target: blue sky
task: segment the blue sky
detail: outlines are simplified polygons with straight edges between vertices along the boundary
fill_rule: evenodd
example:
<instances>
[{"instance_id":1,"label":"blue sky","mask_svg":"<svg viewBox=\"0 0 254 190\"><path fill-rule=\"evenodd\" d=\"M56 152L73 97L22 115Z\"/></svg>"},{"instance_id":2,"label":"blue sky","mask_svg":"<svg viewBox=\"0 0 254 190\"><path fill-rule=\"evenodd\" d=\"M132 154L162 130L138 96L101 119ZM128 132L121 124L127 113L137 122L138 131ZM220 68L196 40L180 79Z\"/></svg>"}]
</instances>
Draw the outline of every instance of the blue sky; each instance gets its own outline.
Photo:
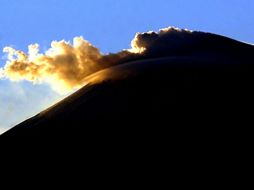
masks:
<instances>
[{"instance_id":1,"label":"blue sky","mask_svg":"<svg viewBox=\"0 0 254 190\"><path fill-rule=\"evenodd\" d=\"M34 43L40 44L42 50L46 50L50 45L51 41L64 39L69 40L76 36L82 36L104 52L116 52L130 47L130 43L136 32L143 32L151 30L157 30L169 26L176 26L180 28L186 28L194 30L207 31L223 35L254 44L254 0L158 0L154 1L150 0L144 0L140 1L134 0L48 0L39 1L33 0L0 0L0 50L7 46L11 46L26 51L29 44ZM26 82L15 83L0 79L0 132L36 113L61 98L63 97L51 90L49 86L45 85L33 85ZM5 57L1 51L0 68L5 64Z\"/></svg>"}]
</instances>

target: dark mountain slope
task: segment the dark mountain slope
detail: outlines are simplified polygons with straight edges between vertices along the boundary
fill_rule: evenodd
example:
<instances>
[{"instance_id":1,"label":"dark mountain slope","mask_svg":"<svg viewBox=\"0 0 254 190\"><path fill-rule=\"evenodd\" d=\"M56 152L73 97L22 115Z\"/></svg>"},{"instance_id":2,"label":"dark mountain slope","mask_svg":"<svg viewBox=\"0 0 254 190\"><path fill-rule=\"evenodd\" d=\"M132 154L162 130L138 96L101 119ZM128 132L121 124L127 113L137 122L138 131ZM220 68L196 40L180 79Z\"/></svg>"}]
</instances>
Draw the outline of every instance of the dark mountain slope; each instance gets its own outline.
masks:
<instances>
[{"instance_id":1,"label":"dark mountain slope","mask_svg":"<svg viewBox=\"0 0 254 190\"><path fill-rule=\"evenodd\" d=\"M88 83L83 88L52 107L27 120L1 135L2 140L12 137L26 140L31 138L37 142L70 142L77 141L104 144L112 143L116 146L122 143L129 143L133 141L160 140L166 141L171 137L189 140L201 133L201 137L205 139L215 134L219 136L236 132L241 126L253 125L251 109L254 105L253 97L254 71L253 46L230 40L223 37L220 42L216 36L217 51L215 47L207 51L197 51L191 54L182 56L178 54L167 57L151 59L147 57L140 61L129 62L100 71L84 79ZM231 50L228 42L234 44ZM222 47L227 47L224 52Z\"/></svg>"}]
</instances>

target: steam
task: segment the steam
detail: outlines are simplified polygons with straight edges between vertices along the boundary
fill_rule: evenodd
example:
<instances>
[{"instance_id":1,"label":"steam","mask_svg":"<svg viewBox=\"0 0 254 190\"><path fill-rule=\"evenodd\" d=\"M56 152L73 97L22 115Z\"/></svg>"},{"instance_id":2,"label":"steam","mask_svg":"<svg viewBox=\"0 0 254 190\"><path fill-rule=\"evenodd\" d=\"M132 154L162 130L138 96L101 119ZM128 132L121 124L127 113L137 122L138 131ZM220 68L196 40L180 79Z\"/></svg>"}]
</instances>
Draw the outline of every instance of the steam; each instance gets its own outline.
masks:
<instances>
[{"instance_id":1,"label":"steam","mask_svg":"<svg viewBox=\"0 0 254 190\"><path fill-rule=\"evenodd\" d=\"M140 59L155 47L158 47L163 48L165 45L164 40L171 36L178 35L189 35L192 31L182 30L177 28L169 27L170 28L163 29L158 32L137 33L131 43L131 49L121 51L115 54L103 54L94 46L82 37L75 37L72 42L63 41L53 41L50 48L44 53L40 53L39 44L33 44L28 46L28 53L10 47L6 47L2 50L7 54L7 60L4 68L0 69L0 78L6 78L12 81L19 81L26 80L35 84L42 83L48 83L56 92L65 93L71 91L72 89L81 87L84 83L84 78L89 75L95 72L108 67L128 61L133 60Z\"/></svg>"},{"instance_id":2,"label":"steam","mask_svg":"<svg viewBox=\"0 0 254 190\"><path fill-rule=\"evenodd\" d=\"M181 29L174 27L170 27L162 29L161 29L157 32L152 31L141 33L137 33L131 43L132 49L131 47L130 52L137 53L143 53L150 50L150 49L157 48L158 50L158 47L162 48L162 46L167 47L172 47L176 48L176 46L174 46L173 41L177 40L178 45L182 41L184 37L192 35L192 31L185 29ZM160 49L160 51L162 50L164 49Z\"/></svg>"},{"instance_id":3,"label":"steam","mask_svg":"<svg viewBox=\"0 0 254 190\"><path fill-rule=\"evenodd\" d=\"M34 83L38 83L45 82L50 84L52 88L60 92L66 92L74 88L79 87L82 85L80 82L84 77L102 68L104 66L97 63L102 56L98 49L85 40L81 37L75 37L72 43L67 42L63 40L61 41L53 41L50 48L43 54L39 53L39 44L33 44L28 46L28 54L22 51L13 49L12 47L5 47L3 51L8 54L8 58L6 64L2 72L5 77L13 81L27 80Z\"/></svg>"}]
</instances>

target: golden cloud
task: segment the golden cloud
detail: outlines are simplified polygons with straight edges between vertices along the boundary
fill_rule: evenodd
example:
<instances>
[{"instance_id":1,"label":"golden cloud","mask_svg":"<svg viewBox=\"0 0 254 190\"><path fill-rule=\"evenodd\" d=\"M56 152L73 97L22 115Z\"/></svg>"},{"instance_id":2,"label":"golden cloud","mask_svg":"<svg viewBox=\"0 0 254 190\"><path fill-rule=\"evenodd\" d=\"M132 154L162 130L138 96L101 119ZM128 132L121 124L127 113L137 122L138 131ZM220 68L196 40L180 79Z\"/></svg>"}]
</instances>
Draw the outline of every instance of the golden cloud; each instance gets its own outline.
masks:
<instances>
[{"instance_id":1,"label":"golden cloud","mask_svg":"<svg viewBox=\"0 0 254 190\"><path fill-rule=\"evenodd\" d=\"M53 41L50 48L44 53L40 53L39 46L38 44L33 44L28 46L28 53L9 47L5 47L3 51L7 54L7 60L4 68L0 69L0 78L7 78L13 81L27 80L35 84L40 83L49 83L53 89L61 93L65 93L70 91L75 88L78 88L84 85L84 78L89 75L95 72L113 65L122 63L127 61L140 59L147 55L146 52L150 51L151 56L153 56L151 52L157 47L165 49L165 41L169 41L166 46L167 47L169 43L174 44L174 41L175 35L182 37L191 33L190 31L178 29L179 28L170 27L165 29L162 29L158 32L137 33L131 43L131 49L121 51L115 54L105 54L100 53L99 49L94 46L82 37L75 37L71 43L64 40L60 41Z\"/></svg>"}]
</instances>

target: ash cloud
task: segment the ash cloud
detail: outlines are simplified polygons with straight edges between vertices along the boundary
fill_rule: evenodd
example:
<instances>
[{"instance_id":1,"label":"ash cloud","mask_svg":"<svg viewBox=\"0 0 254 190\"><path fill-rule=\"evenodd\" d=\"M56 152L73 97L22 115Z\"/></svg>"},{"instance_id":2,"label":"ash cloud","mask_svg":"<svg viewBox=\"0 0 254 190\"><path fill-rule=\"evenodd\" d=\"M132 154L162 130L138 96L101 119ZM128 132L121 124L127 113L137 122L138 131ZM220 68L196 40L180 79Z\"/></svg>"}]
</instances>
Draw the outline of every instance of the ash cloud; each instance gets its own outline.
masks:
<instances>
[{"instance_id":1,"label":"ash cloud","mask_svg":"<svg viewBox=\"0 0 254 190\"><path fill-rule=\"evenodd\" d=\"M80 88L83 84L83 79L87 76L95 72L113 65L122 60L122 61L127 60L133 56L129 51L123 51L116 54L110 54L104 55L100 53L99 49L95 47L81 37L75 37L72 43L64 41L52 41L51 46L44 54L40 53L38 44L33 44L28 46L28 53L9 47L4 47L3 52L7 54L7 60L4 68L0 68L0 78L6 78L12 81L19 81L26 80L35 84L42 83L49 83L53 89L61 93L65 93L70 91L75 88Z\"/></svg>"},{"instance_id":2,"label":"ash cloud","mask_svg":"<svg viewBox=\"0 0 254 190\"><path fill-rule=\"evenodd\" d=\"M91 73L95 72L103 67L103 65L96 64L102 56L97 48L93 46L87 41L81 37L77 37L73 39L73 44L65 41L53 41L51 44L51 48L43 54L39 53L39 44L33 44L28 46L28 53L26 54L25 52L9 47L5 47L3 51L8 54L8 59L5 66L3 70L3 75L7 78L14 81L26 80L30 81L34 83L38 83L45 82L50 84L52 88L60 92L66 92L72 89L81 85L80 82L83 78Z\"/></svg>"},{"instance_id":3,"label":"ash cloud","mask_svg":"<svg viewBox=\"0 0 254 190\"><path fill-rule=\"evenodd\" d=\"M150 53L156 49L163 51L169 47L172 47L177 48L178 45L182 46L185 40L185 43L187 39L193 32L189 30L185 29L181 29L173 27L169 27L160 30L157 32L152 31L148 32L141 33L137 33L131 43L132 48L130 52L139 53L150 52Z\"/></svg>"},{"instance_id":4,"label":"ash cloud","mask_svg":"<svg viewBox=\"0 0 254 190\"><path fill-rule=\"evenodd\" d=\"M8 58L3 69L0 68L0 78L6 78L13 81L27 80L33 83L49 83L53 89L61 93L65 93L70 91L75 88L78 88L84 85L84 78L89 75L102 69L129 61L157 57L168 56L187 55L213 48L217 45L217 48L225 49L225 47L219 47L216 41L218 35L213 35L214 38L210 38L212 34L201 32L194 32L189 30L170 27L155 32L137 33L131 43L131 49L125 50L112 54L102 54L99 49L81 37L75 37L72 43L64 41L53 41L50 48L44 53L40 53L38 44L33 44L28 46L28 53L9 47L5 47L3 51L6 53Z\"/></svg>"}]
</instances>

